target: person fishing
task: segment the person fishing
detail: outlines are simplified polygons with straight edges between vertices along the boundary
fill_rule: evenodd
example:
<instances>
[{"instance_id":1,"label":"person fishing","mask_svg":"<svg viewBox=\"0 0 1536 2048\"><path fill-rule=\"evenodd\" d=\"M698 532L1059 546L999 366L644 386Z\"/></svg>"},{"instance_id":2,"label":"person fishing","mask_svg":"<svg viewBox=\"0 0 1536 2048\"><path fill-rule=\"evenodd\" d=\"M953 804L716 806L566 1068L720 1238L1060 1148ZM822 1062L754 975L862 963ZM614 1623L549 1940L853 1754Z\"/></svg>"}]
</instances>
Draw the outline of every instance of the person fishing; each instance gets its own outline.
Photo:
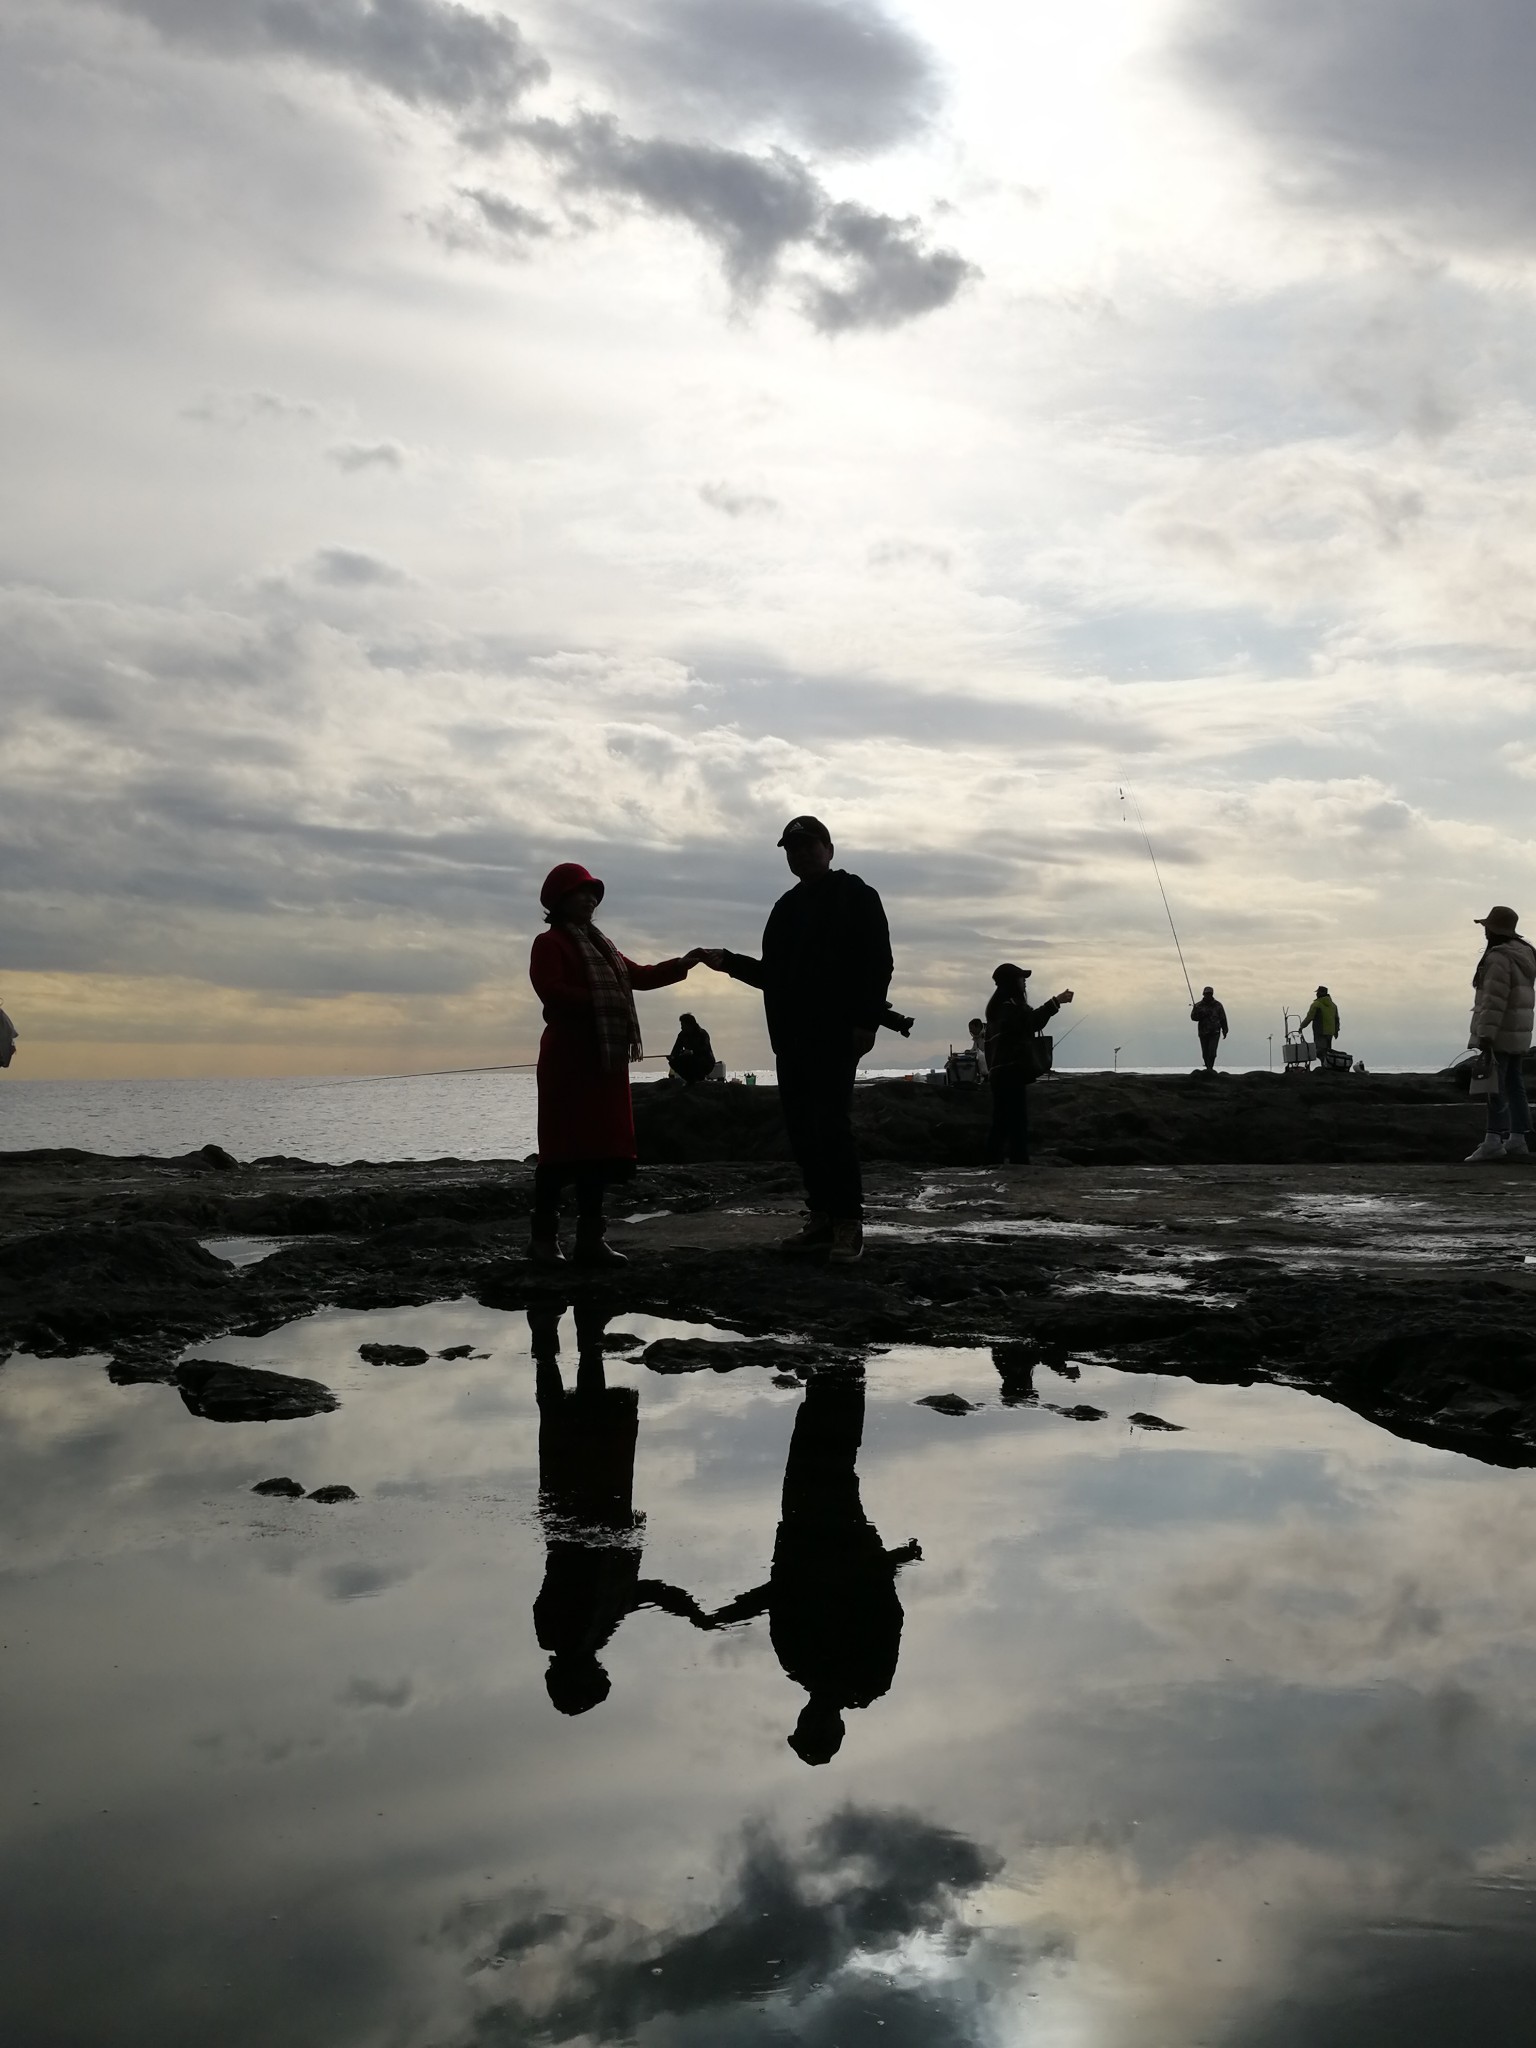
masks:
<instances>
[{"instance_id":1,"label":"person fishing","mask_svg":"<svg viewBox=\"0 0 1536 2048\"><path fill-rule=\"evenodd\" d=\"M625 1258L606 1243L604 1199L607 1184L631 1177L637 1159L628 1065L644 1056L632 990L656 989L681 981L704 957L702 949L646 967L632 962L591 922L605 894L605 884L580 864L567 861L550 870L539 895L549 928L532 943L529 972L546 1020L537 1063L538 1138L529 1257L534 1264L549 1265L564 1260L558 1234L561 1188L574 1181L578 1211L575 1258L583 1266L621 1265Z\"/></svg>"},{"instance_id":2,"label":"person fishing","mask_svg":"<svg viewBox=\"0 0 1536 2048\"><path fill-rule=\"evenodd\" d=\"M708 1080L715 1071L717 1061L709 1034L692 1013L682 1013L679 1018L679 1032L668 1055L670 1073L690 1087Z\"/></svg>"},{"instance_id":3,"label":"person fishing","mask_svg":"<svg viewBox=\"0 0 1536 2048\"><path fill-rule=\"evenodd\" d=\"M1029 1161L1028 1089L1048 1068L1047 1049L1039 1043L1042 1029L1062 1007L1074 1001L1074 992L1067 988L1036 1008L1029 1005L1027 983L1032 970L1004 962L993 971L994 992L987 1002L985 1052L992 1095L992 1112L986 1155L989 1162L1023 1164Z\"/></svg>"},{"instance_id":4,"label":"person fishing","mask_svg":"<svg viewBox=\"0 0 1536 2048\"><path fill-rule=\"evenodd\" d=\"M1191 1020L1196 1022L1202 1060L1206 1071L1213 1072L1220 1040L1228 1035L1228 1020L1224 1007L1216 997L1212 985L1205 985L1200 1000L1191 1007Z\"/></svg>"},{"instance_id":5,"label":"person fishing","mask_svg":"<svg viewBox=\"0 0 1536 2048\"><path fill-rule=\"evenodd\" d=\"M1298 1030L1304 1033L1310 1023L1313 1028L1313 1042L1320 1061L1325 1061L1339 1032L1341 1022L1339 1010L1325 985L1318 985L1313 1003L1302 1018Z\"/></svg>"},{"instance_id":6,"label":"person fishing","mask_svg":"<svg viewBox=\"0 0 1536 2048\"><path fill-rule=\"evenodd\" d=\"M893 964L888 925L879 894L858 876L833 867L834 844L825 823L812 815L791 818L778 841L796 883L773 906L763 933L760 959L717 948L702 954L706 964L762 991L769 1038L775 1055L780 1103L794 1156L802 1174L808 1213L805 1225L782 1248L794 1254L824 1252L830 1264L850 1264L863 1254L862 1178L852 1127L852 1098L858 1067L890 1013L887 999Z\"/></svg>"},{"instance_id":7,"label":"person fishing","mask_svg":"<svg viewBox=\"0 0 1536 2048\"><path fill-rule=\"evenodd\" d=\"M1485 947L1473 977L1474 1000L1469 1043L1478 1050L1483 1075L1495 1082L1487 1097L1487 1130L1479 1146L1467 1157L1470 1164L1501 1158L1529 1159L1530 1111L1526 1095L1523 1068L1536 1020L1536 950L1518 931L1518 914L1508 906L1496 904L1484 918L1473 920L1485 930Z\"/></svg>"}]
</instances>

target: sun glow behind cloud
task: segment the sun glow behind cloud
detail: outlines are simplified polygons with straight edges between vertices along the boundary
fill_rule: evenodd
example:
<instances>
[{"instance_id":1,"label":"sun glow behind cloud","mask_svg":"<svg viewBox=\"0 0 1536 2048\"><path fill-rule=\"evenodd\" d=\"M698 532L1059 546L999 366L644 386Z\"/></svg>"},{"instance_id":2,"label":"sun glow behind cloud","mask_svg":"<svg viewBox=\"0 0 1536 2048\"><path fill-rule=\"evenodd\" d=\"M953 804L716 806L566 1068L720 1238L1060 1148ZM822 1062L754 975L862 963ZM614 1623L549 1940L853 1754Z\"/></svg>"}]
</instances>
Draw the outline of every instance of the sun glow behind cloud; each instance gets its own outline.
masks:
<instances>
[{"instance_id":1,"label":"sun glow behind cloud","mask_svg":"<svg viewBox=\"0 0 1536 2048\"><path fill-rule=\"evenodd\" d=\"M614 930L634 952L753 938L782 874L771 846L784 814L815 807L891 906L917 1050L946 1045L1004 954L1080 991L1079 1058L1186 1056L1181 985L1142 848L1121 822L1115 789L1132 784L1157 838L1193 971L1228 1000L1237 1056L1262 1062L1283 1001L1327 978L1367 1057L1441 1060L1460 1043L1474 912L1520 895L1533 870L1526 753L1533 620L1531 299L1519 177L1486 137L1444 208L1382 121L1341 147L1359 54L1306 31L1286 45L1307 90L1261 92L1275 11L1119 0L1079 10L775 0L466 11L431 0L314 0L299 10L79 0L15 10L0 127L8 187L30 197L6 224L9 498L0 520L1 997L22 1026L27 1073L245 1069L435 1064L527 1054L538 1025L521 971L543 867L576 852L607 870ZM1484 0L1490 64L1443 119L1471 124L1528 37L1522 18ZM751 1004L712 983L698 989L743 1065L763 1057ZM1418 20L1360 22L1403 59L1390 78L1414 117Z\"/></svg>"}]
</instances>

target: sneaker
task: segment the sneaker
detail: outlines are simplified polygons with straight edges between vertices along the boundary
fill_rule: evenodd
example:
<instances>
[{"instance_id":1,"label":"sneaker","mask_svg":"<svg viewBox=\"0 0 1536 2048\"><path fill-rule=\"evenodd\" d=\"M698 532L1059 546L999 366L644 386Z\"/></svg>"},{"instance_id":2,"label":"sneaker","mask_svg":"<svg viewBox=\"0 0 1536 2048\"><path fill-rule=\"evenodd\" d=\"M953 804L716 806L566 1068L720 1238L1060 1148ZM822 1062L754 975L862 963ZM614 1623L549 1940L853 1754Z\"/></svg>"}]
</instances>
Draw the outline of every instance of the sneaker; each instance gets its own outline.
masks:
<instances>
[{"instance_id":1,"label":"sneaker","mask_svg":"<svg viewBox=\"0 0 1536 2048\"><path fill-rule=\"evenodd\" d=\"M781 1241L779 1249L788 1255L826 1251L833 1241L833 1222L825 1213L811 1210L800 1229L791 1236Z\"/></svg>"},{"instance_id":2,"label":"sneaker","mask_svg":"<svg viewBox=\"0 0 1536 2048\"><path fill-rule=\"evenodd\" d=\"M1526 1133L1516 1133L1504 1142L1503 1157L1528 1160L1533 1157Z\"/></svg>"},{"instance_id":3,"label":"sneaker","mask_svg":"<svg viewBox=\"0 0 1536 2048\"><path fill-rule=\"evenodd\" d=\"M863 1254L863 1228L861 1220L840 1218L831 1223L831 1242L828 1258L828 1264L850 1264L856 1262Z\"/></svg>"},{"instance_id":4,"label":"sneaker","mask_svg":"<svg viewBox=\"0 0 1536 2048\"><path fill-rule=\"evenodd\" d=\"M1466 1157L1466 1163L1483 1163L1504 1158L1506 1141L1500 1134L1488 1132L1474 1151Z\"/></svg>"}]
</instances>

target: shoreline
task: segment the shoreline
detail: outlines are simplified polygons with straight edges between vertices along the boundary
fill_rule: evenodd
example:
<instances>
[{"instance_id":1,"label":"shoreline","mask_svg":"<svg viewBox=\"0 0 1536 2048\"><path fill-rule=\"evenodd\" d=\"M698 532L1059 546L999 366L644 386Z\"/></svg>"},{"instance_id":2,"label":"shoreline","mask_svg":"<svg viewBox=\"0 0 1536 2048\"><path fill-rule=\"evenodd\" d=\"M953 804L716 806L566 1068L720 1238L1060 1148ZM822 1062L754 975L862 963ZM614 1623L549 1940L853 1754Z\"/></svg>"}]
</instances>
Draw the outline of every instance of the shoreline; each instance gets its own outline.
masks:
<instances>
[{"instance_id":1,"label":"shoreline","mask_svg":"<svg viewBox=\"0 0 1536 2048\"><path fill-rule=\"evenodd\" d=\"M1007 1384L1025 1387L1032 1367L1088 1356L1116 1366L1238 1385L1267 1380L1338 1400L1395 1433L1501 1465L1536 1465L1536 1339L1531 1333L1536 1251L1536 1165L1462 1166L1454 1117L1418 1118L1417 1155L1280 1161L1070 1158L1070 1144L1045 1145L1035 1167L1001 1168L933 1157L881 1158L877 1147L911 1141L913 1108L894 1083L877 1132L864 1132L870 1231L864 1261L840 1273L782 1258L774 1249L801 1210L794 1167L772 1156L648 1163L611 1199L615 1241L632 1263L595 1276L530 1268L525 1260L531 1167L520 1161L359 1162L333 1167L290 1158L241 1165L214 1147L170 1161L51 1151L0 1156L0 1352L100 1359L116 1382L173 1380L190 1349L226 1332L260 1334L326 1307L389 1308L464 1296L509 1311L596 1298L612 1310L647 1313L782 1341L762 1352L732 1346L734 1365L845 1360L901 1343L992 1347ZM1381 1145L1369 1126L1386 1104L1362 1097L1339 1122L1338 1146ZM1200 1079L1162 1084L1175 1101L1205 1089L1186 1122L1196 1134L1229 1091ZM949 1103L939 1133L949 1148L977 1142L981 1105ZM287 1240L237 1267L204 1248L202 1239ZM1481 1110L1441 1093L1440 1105L1475 1121ZM1308 1147L1320 1140L1310 1114L1297 1127ZM673 1122L700 1114L683 1099Z\"/></svg>"}]
</instances>

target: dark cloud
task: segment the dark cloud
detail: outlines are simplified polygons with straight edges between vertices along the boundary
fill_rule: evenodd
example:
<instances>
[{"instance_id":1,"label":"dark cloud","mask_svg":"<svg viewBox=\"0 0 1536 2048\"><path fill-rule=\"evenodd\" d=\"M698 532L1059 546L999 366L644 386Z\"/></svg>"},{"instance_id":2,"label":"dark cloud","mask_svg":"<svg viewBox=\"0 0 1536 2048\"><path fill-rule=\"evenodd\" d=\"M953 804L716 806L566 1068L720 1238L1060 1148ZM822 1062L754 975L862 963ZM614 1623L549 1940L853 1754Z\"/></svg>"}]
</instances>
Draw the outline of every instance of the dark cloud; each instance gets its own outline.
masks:
<instances>
[{"instance_id":1,"label":"dark cloud","mask_svg":"<svg viewBox=\"0 0 1536 2048\"><path fill-rule=\"evenodd\" d=\"M942 88L932 54L922 42L871 0L647 0L642 7L606 6L576 17L588 30L584 55L612 87L671 115L773 129L821 150L863 152L897 145L926 129L942 101Z\"/></svg>"},{"instance_id":2,"label":"dark cloud","mask_svg":"<svg viewBox=\"0 0 1536 2048\"><path fill-rule=\"evenodd\" d=\"M767 494L738 488L724 481L709 481L700 485L698 495L705 504L733 519L775 512L780 509L778 500Z\"/></svg>"},{"instance_id":3,"label":"dark cloud","mask_svg":"<svg viewBox=\"0 0 1536 2048\"><path fill-rule=\"evenodd\" d=\"M376 557L360 551L339 547L319 550L312 559L311 572L317 581L336 587L353 588L386 586L396 588L406 581L402 572Z\"/></svg>"},{"instance_id":4,"label":"dark cloud","mask_svg":"<svg viewBox=\"0 0 1536 2048\"><path fill-rule=\"evenodd\" d=\"M1536 152L1531 145L1531 80L1536 74L1536 9L1519 0L1349 0L1201 0L1181 36L1179 55L1204 88L1227 100L1283 151L1287 187L1317 201L1420 219L1458 241L1527 244L1536 239Z\"/></svg>"},{"instance_id":5,"label":"dark cloud","mask_svg":"<svg viewBox=\"0 0 1536 2048\"><path fill-rule=\"evenodd\" d=\"M797 274L790 285L804 315L823 333L893 326L948 303L975 271L958 253L927 247L920 223L832 200L805 162L780 147L758 155L710 144L628 135L610 115L583 114L568 122L549 119L525 124L520 132L554 167L568 192L610 198L689 225L717 250L733 294L750 303L778 280L791 254L828 266L830 276Z\"/></svg>"},{"instance_id":6,"label":"dark cloud","mask_svg":"<svg viewBox=\"0 0 1536 2048\"><path fill-rule=\"evenodd\" d=\"M997 1873L999 1860L962 1836L898 1811L847 1808L835 1814L796 1852L764 1826L749 1828L724 1897L706 1923L689 1932L650 1936L602 1917L552 1912L547 1901L516 1895L503 1928L479 1905L450 1922L449 1937L473 1942L472 1970L513 1956L551 1989L536 2006L517 1997L482 2011L472 2038L484 2048L531 2041L634 2040L640 2033L657 2048L687 2041L769 2048L792 2039L815 2048L875 2038L896 2048L974 2048L978 1979L1003 1972L1003 1942L966 1924L962 1902ZM943 1943L944 1968L926 1973L920 1991L861 1965L921 1936Z\"/></svg>"},{"instance_id":7,"label":"dark cloud","mask_svg":"<svg viewBox=\"0 0 1536 2048\"><path fill-rule=\"evenodd\" d=\"M502 131L514 106L525 92L548 77L546 61L530 47L516 23L504 15L479 12L450 0L109 0L122 11L147 21L168 39L229 57L266 54L296 59L383 91L411 106L450 115L469 139L487 139Z\"/></svg>"},{"instance_id":8,"label":"dark cloud","mask_svg":"<svg viewBox=\"0 0 1536 2048\"><path fill-rule=\"evenodd\" d=\"M380 1709L392 1712L403 1711L410 1703L415 1693L412 1679L402 1678L393 1682L383 1682L360 1677L351 1678L338 1696L341 1704L362 1709Z\"/></svg>"},{"instance_id":9,"label":"dark cloud","mask_svg":"<svg viewBox=\"0 0 1536 2048\"><path fill-rule=\"evenodd\" d=\"M346 442L334 445L325 451L328 459L344 472L353 473L370 468L401 469L404 465L404 454L399 445L391 441L375 443Z\"/></svg>"},{"instance_id":10,"label":"dark cloud","mask_svg":"<svg viewBox=\"0 0 1536 2048\"><path fill-rule=\"evenodd\" d=\"M531 208L484 187L459 187L456 194L463 206L442 208L426 222L430 232L449 248L476 248L499 254L525 255L532 243L548 238L554 231L553 223Z\"/></svg>"}]
</instances>

